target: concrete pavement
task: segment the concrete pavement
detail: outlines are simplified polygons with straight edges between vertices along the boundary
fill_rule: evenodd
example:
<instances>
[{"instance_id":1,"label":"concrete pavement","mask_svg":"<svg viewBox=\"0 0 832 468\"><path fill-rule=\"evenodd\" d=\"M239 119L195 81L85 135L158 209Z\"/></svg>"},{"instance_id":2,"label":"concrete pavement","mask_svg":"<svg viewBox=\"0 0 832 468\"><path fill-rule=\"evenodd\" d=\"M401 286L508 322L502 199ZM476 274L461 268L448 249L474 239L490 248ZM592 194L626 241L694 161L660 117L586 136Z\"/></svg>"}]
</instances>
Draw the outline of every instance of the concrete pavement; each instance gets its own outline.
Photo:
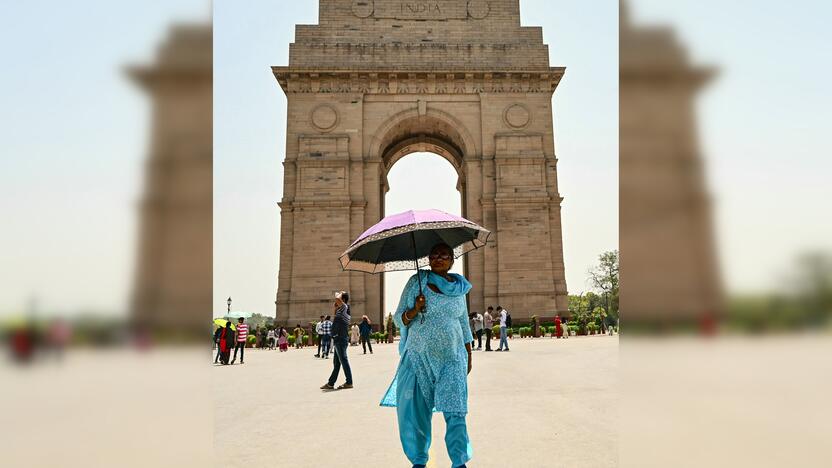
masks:
<instances>
[{"instance_id":1,"label":"concrete pavement","mask_svg":"<svg viewBox=\"0 0 832 468\"><path fill-rule=\"evenodd\" d=\"M410 467L399 444L395 409L377 406L392 379L398 361L397 344L374 344L375 355L362 354L360 346L348 348L356 388L325 393L319 389L331 372L332 360L314 358L315 349L280 351L246 349L246 364L212 368L215 403L215 448L217 467L317 467L321 466L360 467ZM468 467L611 467L617 465L618 338L601 335L558 340L547 338L510 340L510 353L474 351L473 370L469 377L469 404L468 427L475 455ZM444 445L444 422L438 413L434 418L430 467L451 466Z\"/></svg>"}]
</instances>

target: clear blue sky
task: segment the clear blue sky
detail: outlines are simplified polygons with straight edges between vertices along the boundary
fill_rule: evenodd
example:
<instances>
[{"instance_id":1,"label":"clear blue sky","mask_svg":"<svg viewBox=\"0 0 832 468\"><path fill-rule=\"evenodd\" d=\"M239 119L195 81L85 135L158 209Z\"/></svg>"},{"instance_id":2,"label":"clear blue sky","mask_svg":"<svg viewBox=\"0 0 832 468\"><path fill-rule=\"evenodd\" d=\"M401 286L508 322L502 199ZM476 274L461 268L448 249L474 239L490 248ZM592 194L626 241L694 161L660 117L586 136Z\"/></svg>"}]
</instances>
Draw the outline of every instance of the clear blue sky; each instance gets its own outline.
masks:
<instances>
[{"instance_id":1,"label":"clear blue sky","mask_svg":"<svg viewBox=\"0 0 832 468\"><path fill-rule=\"evenodd\" d=\"M209 21L211 10L207 0L162 0L138 2L115 2L108 0L83 0L68 2L36 1L4 2L0 19L0 56L4 62L0 80L0 208L4 222L0 234L0 315L24 311L33 297L39 310L71 313L83 308L113 313L124 312L130 290L135 251L135 223L140 190L142 164L147 151L149 114L148 99L125 77L124 66L150 60L172 21Z\"/></svg>"},{"instance_id":2,"label":"clear blue sky","mask_svg":"<svg viewBox=\"0 0 832 468\"><path fill-rule=\"evenodd\" d=\"M282 196L282 161L285 150L285 97L270 73L269 66L288 64L288 44L294 40L294 24L317 24L317 0L291 2L218 0L214 4L215 45L214 118L215 220L214 241L214 301L217 311L229 295L234 298L234 308L273 315L278 266L279 212L276 203ZM550 45L550 64L567 66L567 72L554 97L556 145L558 149L560 191L565 198L563 216L567 279L572 292L586 290L585 272L602 251L618 248L617 150L618 90L618 2L601 2L590 10L584 2L567 1L521 0L522 24L543 26L545 42ZM405 196L409 175L415 180L432 173L447 180L448 195L432 203L438 208L459 212L459 197L454 191L455 175L449 165L436 155L410 155L395 165L389 177L391 189L387 199L388 209L413 207L422 202ZM388 291L388 308L399 296Z\"/></svg>"},{"instance_id":3,"label":"clear blue sky","mask_svg":"<svg viewBox=\"0 0 832 468\"><path fill-rule=\"evenodd\" d=\"M212 9L206 0L160 0L137 3L94 0L55 2L8 2L0 16L0 48L6 73L0 74L3 108L0 114L0 204L5 222L0 234L0 314L22 310L33 296L42 309L70 311L87 308L122 312L127 301L135 252L135 218L148 133L148 99L123 76L124 65L149 60L173 20L207 20ZM831 249L832 228L825 204L830 198L830 141L827 130L832 104L825 80L831 61L826 18L832 17L832 3L800 2L799 7L773 1L742 2L639 0L631 4L636 22L673 24L696 62L720 66L721 76L703 93L700 103L701 136L716 207L718 236L727 283L735 291L768 288L799 251L809 248ZM317 22L317 1L218 1L214 3L218 33L215 43L215 191L216 303L231 293L247 309L272 314L277 270L279 212L275 204L281 195L285 100L267 66L286 63L294 24ZM521 0L524 25L543 25L553 65L566 65L569 70L555 97L555 126L564 209L567 275L571 291L584 290L583 273L598 252L617 246L617 99L613 98L617 90L617 2L559 2Z\"/></svg>"}]
</instances>

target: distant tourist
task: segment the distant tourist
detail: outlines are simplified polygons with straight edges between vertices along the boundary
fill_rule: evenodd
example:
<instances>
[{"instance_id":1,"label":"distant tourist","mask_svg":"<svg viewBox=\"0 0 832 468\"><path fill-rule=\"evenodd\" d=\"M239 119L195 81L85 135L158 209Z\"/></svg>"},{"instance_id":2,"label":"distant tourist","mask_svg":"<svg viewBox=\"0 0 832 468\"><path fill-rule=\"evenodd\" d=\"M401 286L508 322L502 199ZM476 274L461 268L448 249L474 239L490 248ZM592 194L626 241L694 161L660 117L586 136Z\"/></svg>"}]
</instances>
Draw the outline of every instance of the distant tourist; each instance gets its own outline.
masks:
<instances>
[{"instance_id":1,"label":"distant tourist","mask_svg":"<svg viewBox=\"0 0 832 468\"><path fill-rule=\"evenodd\" d=\"M486 347L485 351L489 352L492 351L490 343L492 337L493 317L493 307L489 306L486 311L484 315L484 330L486 337Z\"/></svg>"},{"instance_id":2,"label":"distant tourist","mask_svg":"<svg viewBox=\"0 0 832 468\"><path fill-rule=\"evenodd\" d=\"M387 335L386 333L388 343L392 343L394 342L395 334L395 326L394 321L392 315L388 315L387 324Z\"/></svg>"},{"instance_id":3,"label":"distant tourist","mask_svg":"<svg viewBox=\"0 0 832 468\"><path fill-rule=\"evenodd\" d=\"M372 326L368 317L364 315L361 322L359 326L360 338L362 345L364 354L368 353L367 352L367 348L369 347L370 354L373 354L372 346L370 340L370 336L372 332Z\"/></svg>"},{"instance_id":4,"label":"distant tourist","mask_svg":"<svg viewBox=\"0 0 832 468\"><path fill-rule=\"evenodd\" d=\"M568 326L568 320L566 317L562 317L561 322L564 333L564 339L568 338L570 334L570 330Z\"/></svg>"},{"instance_id":5,"label":"distant tourist","mask_svg":"<svg viewBox=\"0 0 832 468\"><path fill-rule=\"evenodd\" d=\"M214 362L216 364L218 363L221 356L221 350L219 344L220 339L222 334L224 330L224 327L219 327L214 331L213 342L217 347L217 351Z\"/></svg>"},{"instance_id":6,"label":"distant tourist","mask_svg":"<svg viewBox=\"0 0 832 468\"><path fill-rule=\"evenodd\" d=\"M500 340L499 347L497 351L503 351L505 346L505 351L509 351L509 348L507 340L507 327L511 325L509 325L509 316L508 311L503 309L502 307L498 305L496 310L499 315L500 319Z\"/></svg>"},{"instance_id":7,"label":"distant tourist","mask_svg":"<svg viewBox=\"0 0 832 468\"><path fill-rule=\"evenodd\" d=\"M220 362L224 365L230 364L229 362L231 347L234 346L235 334L231 327L231 322L228 321L225 327L219 329L220 331L217 342L220 355Z\"/></svg>"},{"instance_id":8,"label":"distant tourist","mask_svg":"<svg viewBox=\"0 0 832 468\"><path fill-rule=\"evenodd\" d=\"M357 324L353 324L350 329L350 345L353 346L357 346L359 342L359 335L360 337L359 327Z\"/></svg>"},{"instance_id":9,"label":"distant tourist","mask_svg":"<svg viewBox=\"0 0 832 468\"><path fill-rule=\"evenodd\" d=\"M321 314L319 322L315 326L315 330L317 345L317 352L314 357L321 357L322 341L322 333L321 331L323 322L325 317Z\"/></svg>"},{"instance_id":10,"label":"distant tourist","mask_svg":"<svg viewBox=\"0 0 832 468\"><path fill-rule=\"evenodd\" d=\"M302 328L300 324L299 323L295 329L294 328L295 342L295 349L299 349L303 347L303 343L302 343L305 330Z\"/></svg>"},{"instance_id":11,"label":"distant tourist","mask_svg":"<svg viewBox=\"0 0 832 468\"><path fill-rule=\"evenodd\" d=\"M563 334L563 330L561 318L558 313L554 318L555 330L555 335L558 339L562 338Z\"/></svg>"},{"instance_id":12,"label":"distant tourist","mask_svg":"<svg viewBox=\"0 0 832 468\"><path fill-rule=\"evenodd\" d=\"M244 324L244 320L243 316L238 318L236 345L234 348L234 356L231 362L232 365L236 360L237 350L240 349L240 354L241 364L244 364L244 350L246 345L248 333L248 324Z\"/></svg>"},{"instance_id":13,"label":"distant tourist","mask_svg":"<svg viewBox=\"0 0 832 468\"><path fill-rule=\"evenodd\" d=\"M337 293L334 305L335 311L335 316L332 327L331 333L335 351L335 356L333 360L333 369L331 374L327 383L320 387L322 390L333 390L342 366L344 369L345 383L339 386L338 389L349 389L353 388L353 380L351 370L347 356L347 351L349 339L349 325L351 321L350 309L348 304L349 300L349 294L344 291Z\"/></svg>"},{"instance_id":14,"label":"distant tourist","mask_svg":"<svg viewBox=\"0 0 832 468\"><path fill-rule=\"evenodd\" d=\"M288 350L288 332L284 327L280 327L278 334L278 345L280 352L284 352Z\"/></svg>"},{"instance_id":15,"label":"distant tourist","mask_svg":"<svg viewBox=\"0 0 832 468\"><path fill-rule=\"evenodd\" d=\"M275 330L271 328L268 331L267 336L268 342L268 346L270 350L273 350L275 346Z\"/></svg>"},{"instance_id":16,"label":"distant tourist","mask_svg":"<svg viewBox=\"0 0 832 468\"><path fill-rule=\"evenodd\" d=\"M322 343L323 343L322 350L322 355L324 359L327 359L331 348L331 330L332 324L330 316L327 315L322 323L321 327Z\"/></svg>"},{"instance_id":17,"label":"distant tourist","mask_svg":"<svg viewBox=\"0 0 832 468\"><path fill-rule=\"evenodd\" d=\"M477 341L477 350L482 350L482 340L484 321L483 315L475 312L473 317L474 331Z\"/></svg>"}]
</instances>

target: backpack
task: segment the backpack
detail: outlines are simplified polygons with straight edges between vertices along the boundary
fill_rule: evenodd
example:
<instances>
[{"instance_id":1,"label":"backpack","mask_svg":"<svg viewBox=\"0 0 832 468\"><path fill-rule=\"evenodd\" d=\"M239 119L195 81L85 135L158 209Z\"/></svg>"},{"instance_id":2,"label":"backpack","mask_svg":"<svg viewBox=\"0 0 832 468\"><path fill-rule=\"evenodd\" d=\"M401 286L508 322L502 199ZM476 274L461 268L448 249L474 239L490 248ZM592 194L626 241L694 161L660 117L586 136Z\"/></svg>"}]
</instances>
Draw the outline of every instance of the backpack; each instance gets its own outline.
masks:
<instances>
[{"instance_id":1,"label":"backpack","mask_svg":"<svg viewBox=\"0 0 832 468\"><path fill-rule=\"evenodd\" d=\"M506 326L507 328L511 328L512 326L512 321L510 313L506 312Z\"/></svg>"}]
</instances>

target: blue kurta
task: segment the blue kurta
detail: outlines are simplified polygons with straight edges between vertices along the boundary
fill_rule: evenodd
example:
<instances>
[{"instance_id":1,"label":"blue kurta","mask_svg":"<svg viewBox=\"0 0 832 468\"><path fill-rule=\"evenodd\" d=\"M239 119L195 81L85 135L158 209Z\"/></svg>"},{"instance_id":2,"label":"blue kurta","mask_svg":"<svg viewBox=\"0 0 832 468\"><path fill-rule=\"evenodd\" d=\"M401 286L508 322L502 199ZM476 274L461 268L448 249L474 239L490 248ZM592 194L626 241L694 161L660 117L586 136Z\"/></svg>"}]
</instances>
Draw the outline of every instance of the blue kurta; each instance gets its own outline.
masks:
<instances>
[{"instance_id":1,"label":"blue kurta","mask_svg":"<svg viewBox=\"0 0 832 468\"><path fill-rule=\"evenodd\" d=\"M436 293L427 286L429 274L422 270L422 292L426 300L426 308L406 328L402 319L403 312L413 308L419 292L419 283L415 273L408 281L402 293L399 305L394 315L394 321L401 331L401 340L399 345L400 359L396 375L381 403L382 406L397 406L397 382L403 372L414 372L419 389L428 405L436 411L451 413L467 414L467 373L468 357L465 345L473 340L469 324L465 294L455 296ZM459 281L466 281L460 276L456 275Z\"/></svg>"}]
</instances>

